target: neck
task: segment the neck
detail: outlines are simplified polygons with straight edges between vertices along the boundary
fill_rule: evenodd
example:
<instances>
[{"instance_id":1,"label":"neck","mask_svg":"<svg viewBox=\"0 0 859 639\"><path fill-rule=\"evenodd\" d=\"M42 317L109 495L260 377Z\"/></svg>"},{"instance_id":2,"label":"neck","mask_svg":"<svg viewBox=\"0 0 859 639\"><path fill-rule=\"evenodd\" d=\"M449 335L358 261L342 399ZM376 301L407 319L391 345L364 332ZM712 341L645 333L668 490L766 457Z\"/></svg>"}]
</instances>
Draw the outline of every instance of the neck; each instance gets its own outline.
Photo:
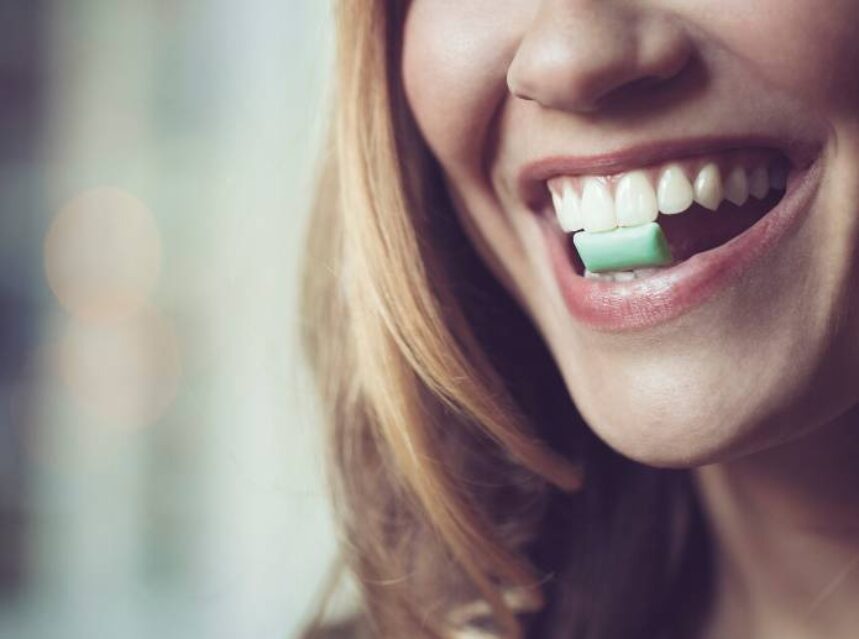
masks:
<instances>
[{"instance_id":1,"label":"neck","mask_svg":"<svg viewBox=\"0 0 859 639\"><path fill-rule=\"evenodd\" d=\"M710 521L716 549L717 594L711 622L711 637L744 636L765 639L777 637L803 638L824 637L831 639L855 637L859 621L859 504L856 494L859 478L859 407L804 439L732 462L704 467L696 471L703 507Z\"/></svg>"}]
</instances>

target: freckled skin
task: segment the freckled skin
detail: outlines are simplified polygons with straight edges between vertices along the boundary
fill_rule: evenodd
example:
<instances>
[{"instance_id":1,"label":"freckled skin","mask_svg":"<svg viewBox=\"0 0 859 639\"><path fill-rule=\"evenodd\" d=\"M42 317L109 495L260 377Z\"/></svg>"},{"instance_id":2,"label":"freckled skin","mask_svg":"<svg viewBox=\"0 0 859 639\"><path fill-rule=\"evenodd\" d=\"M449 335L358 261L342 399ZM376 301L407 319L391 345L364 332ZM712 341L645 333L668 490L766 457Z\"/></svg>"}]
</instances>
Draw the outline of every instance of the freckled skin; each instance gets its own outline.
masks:
<instances>
[{"instance_id":1,"label":"freckled skin","mask_svg":"<svg viewBox=\"0 0 859 639\"><path fill-rule=\"evenodd\" d=\"M859 2L806 0L639 0L413 0L406 23L403 74L408 101L425 138L441 165L463 224L487 264L525 308L545 338L578 406L596 433L623 454L654 465L687 466L727 460L789 440L817 428L856 405L859 394L859 330L856 278L859 201ZM578 323L561 302L534 215L520 200L515 182L523 165L547 156L599 154L655 141L728 134L763 134L819 144L824 177L810 213L797 233L750 271L741 282L679 318L656 327L622 335L597 332Z\"/></svg>"}]
</instances>

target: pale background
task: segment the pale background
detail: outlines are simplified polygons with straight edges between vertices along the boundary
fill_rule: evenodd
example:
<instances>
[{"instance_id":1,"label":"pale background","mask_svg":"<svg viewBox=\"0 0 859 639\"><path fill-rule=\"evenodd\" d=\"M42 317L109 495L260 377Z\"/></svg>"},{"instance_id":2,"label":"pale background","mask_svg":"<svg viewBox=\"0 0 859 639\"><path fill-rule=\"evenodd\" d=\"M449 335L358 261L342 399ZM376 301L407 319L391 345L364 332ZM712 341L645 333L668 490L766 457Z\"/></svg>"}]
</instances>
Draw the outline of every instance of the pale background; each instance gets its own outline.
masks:
<instances>
[{"instance_id":1,"label":"pale background","mask_svg":"<svg viewBox=\"0 0 859 639\"><path fill-rule=\"evenodd\" d=\"M297 269L324 115L332 45L326 0L5 0L0 7L0 405L0 637L28 639L216 639L289 639L310 611L333 555L334 539L320 466L322 457L314 398L298 349Z\"/></svg>"}]
</instances>

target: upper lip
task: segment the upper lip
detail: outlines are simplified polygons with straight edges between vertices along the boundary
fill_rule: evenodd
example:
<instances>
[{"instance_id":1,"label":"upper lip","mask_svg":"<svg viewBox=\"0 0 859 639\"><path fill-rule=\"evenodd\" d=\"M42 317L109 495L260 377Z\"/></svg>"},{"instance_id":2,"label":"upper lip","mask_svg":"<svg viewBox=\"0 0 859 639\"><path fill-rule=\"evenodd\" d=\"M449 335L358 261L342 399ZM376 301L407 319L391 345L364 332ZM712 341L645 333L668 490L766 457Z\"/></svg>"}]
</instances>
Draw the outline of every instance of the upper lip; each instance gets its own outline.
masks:
<instances>
[{"instance_id":1,"label":"upper lip","mask_svg":"<svg viewBox=\"0 0 859 639\"><path fill-rule=\"evenodd\" d=\"M671 160L735 149L752 148L764 148L776 150L783 153L793 167L804 168L810 165L817 154L815 146L806 142L786 140L757 135L721 137L714 136L650 142L596 155L582 156L548 156L528 163L521 169L518 179L518 190L523 202L530 208L540 210L548 201L548 193L545 185L547 180L560 175L611 175Z\"/></svg>"}]
</instances>

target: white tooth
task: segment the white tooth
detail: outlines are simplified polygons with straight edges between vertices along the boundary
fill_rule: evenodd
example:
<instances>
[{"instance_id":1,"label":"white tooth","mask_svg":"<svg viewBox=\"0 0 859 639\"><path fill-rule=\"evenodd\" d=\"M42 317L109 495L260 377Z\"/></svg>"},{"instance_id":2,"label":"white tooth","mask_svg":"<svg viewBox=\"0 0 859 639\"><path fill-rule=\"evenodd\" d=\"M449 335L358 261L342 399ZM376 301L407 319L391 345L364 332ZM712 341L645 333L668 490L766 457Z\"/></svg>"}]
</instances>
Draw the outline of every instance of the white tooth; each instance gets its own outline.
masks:
<instances>
[{"instance_id":1,"label":"white tooth","mask_svg":"<svg viewBox=\"0 0 859 639\"><path fill-rule=\"evenodd\" d=\"M612 274L614 281L619 282L626 282L634 280L635 276L634 272L630 271L620 271Z\"/></svg>"},{"instance_id":2,"label":"white tooth","mask_svg":"<svg viewBox=\"0 0 859 639\"><path fill-rule=\"evenodd\" d=\"M561 195L559 187L554 183L549 183L548 187L550 192L553 204L554 209L557 215L561 207Z\"/></svg>"},{"instance_id":3,"label":"white tooth","mask_svg":"<svg viewBox=\"0 0 859 639\"><path fill-rule=\"evenodd\" d=\"M787 170L782 164L775 164L769 171L770 184L771 188L780 191L786 189L787 181Z\"/></svg>"},{"instance_id":4,"label":"white tooth","mask_svg":"<svg viewBox=\"0 0 859 639\"><path fill-rule=\"evenodd\" d=\"M549 182L549 187L558 223L566 233L571 233L582 229L579 197L576 193L572 178L556 178Z\"/></svg>"},{"instance_id":5,"label":"white tooth","mask_svg":"<svg viewBox=\"0 0 859 639\"><path fill-rule=\"evenodd\" d=\"M757 199L763 199L768 193L770 188L769 176L766 167L757 167L751 174L749 181L749 192Z\"/></svg>"},{"instance_id":6,"label":"white tooth","mask_svg":"<svg viewBox=\"0 0 859 639\"><path fill-rule=\"evenodd\" d=\"M556 213L560 208L560 204L563 192L563 189L568 178L554 178L547 183L548 187Z\"/></svg>"},{"instance_id":7,"label":"white tooth","mask_svg":"<svg viewBox=\"0 0 859 639\"><path fill-rule=\"evenodd\" d=\"M693 188L681 167L677 165L670 165L662 174L659 181L657 194L659 211L665 214L673 214L680 213L686 210L692 205L694 198Z\"/></svg>"},{"instance_id":8,"label":"white tooth","mask_svg":"<svg viewBox=\"0 0 859 639\"><path fill-rule=\"evenodd\" d=\"M656 221L658 214L658 208L656 195L650 181L643 171L634 171L624 175L618 183L615 195L617 226L636 226Z\"/></svg>"},{"instance_id":9,"label":"white tooth","mask_svg":"<svg viewBox=\"0 0 859 639\"><path fill-rule=\"evenodd\" d=\"M656 273L664 269L666 267L648 267L646 268L634 269L634 273L637 279L641 279L647 277Z\"/></svg>"},{"instance_id":10,"label":"white tooth","mask_svg":"<svg viewBox=\"0 0 859 639\"><path fill-rule=\"evenodd\" d=\"M598 178L590 177L584 179L581 209L584 229L589 232L609 231L617 227L615 212L614 202L605 182Z\"/></svg>"},{"instance_id":11,"label":"white tooth","mask_svg":"<svg viewBox=\"0 0 859 639\"><path fill-rule=\"evenodd\" d=\"M733 169L729 174L725 184L725 198L737 206L741 206L747 201L749 194L749 185L747 175L745 169L738 166Z\"/></svg>"},{"instance_id":12,"label":"white tooth","mask_svg":"<svg viewBox=\"0 0 859 639\"><path fill-rule=\"evenodd\" d=\"M720 170L714 163L708 163L699 171L694 184L694 195L695 201L706 208L714 211L717 210L724 197L724 190L722 182Z\"/></svg>"},{"instance_id":13,"label":"white tooth","mask_svg":"<svg viewBox=\"0 0 859 639\"><path fill-rule=\"evenodd\" d=\"M567 233L572 233L583 229L579 198L572 184L568 184L564 187L560 201L560 208L557 209L559 222L563 230Z\"/></svg>"}]
</instances>

